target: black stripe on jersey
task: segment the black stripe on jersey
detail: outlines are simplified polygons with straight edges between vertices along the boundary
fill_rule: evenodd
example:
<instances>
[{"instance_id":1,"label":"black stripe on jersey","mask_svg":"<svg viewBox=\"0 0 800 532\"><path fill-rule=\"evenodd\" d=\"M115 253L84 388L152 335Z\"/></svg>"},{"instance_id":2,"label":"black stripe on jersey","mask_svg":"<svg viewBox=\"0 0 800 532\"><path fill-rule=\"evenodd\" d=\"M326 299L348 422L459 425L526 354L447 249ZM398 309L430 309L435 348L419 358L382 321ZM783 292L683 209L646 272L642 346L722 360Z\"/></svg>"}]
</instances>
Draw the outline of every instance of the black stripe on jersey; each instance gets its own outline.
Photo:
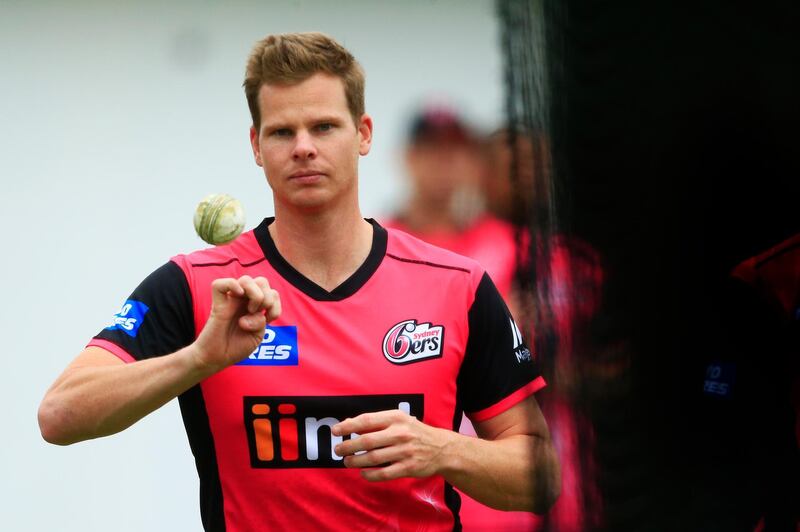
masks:
<instances>
[{"instance_id":1,"label":"black stripe on jersey","mask_svg":"<svg viewBox=\"0 0 800 532\"><path fill-rule=\"evenodd\" d=\"M224 532L226 528L224 512L223 496L214 442L204 399L200 385L196 385L179 396L179 403L191 450L194 456L199 478L200 487L199 491L201 516L203 527L206 532Z\"/></svg>"},{"instance_id":2,"label":"black stripe on jersey","mask_svg":"<svg viewBox=\"0 0 800 532\"><path fill-rule=\"evenodd\" d=\"M785 254L796 250L800 245L800 240L799 240L783 247L781 247L781 243L770 251L768 255L758 260L755 266L756 268L760 268L765 264Z\"/></svg>"},{"instance_id":3,"label":"black stripe on jersey","mask_svg":"<svg viewBox=\"0 0 800 532\"><path fill-rule=\"evenodd\" d=\"M393 259L403 262L422 265L445 269L461 271L467 273L471 273L468 269L461 267L436 263L425 261L400 257L389 253L387 253L387 256Z\"/></svg>"},{"instance_id":4,"label":"black stripe on jersey","mask_svg":"<svg viewBox=\"0 0 800 532\"><path fill-rule=\"evenodd\" d=\"M286 280L309 297L318 301L338 301L343 300L355 294L372 276L380 265L386 253L388 237L385 229L372 219L366 219L373 227L373 236L371 249L364 263L347 279L333 290L329 292L306 277L289 264L279 252L268 230L268 226L274 221L273 216L265 219L254 230L254 234L262 249L266 258L277 272Z\"/></svg>"},{"instance_id":5,"label":"black stripe on jersey","mask_svg":"<svg viewBox=\"0 0 800 532\"><path fill-rule=\"evenodd\" d=\"M461 532L463 528L460 518L461 498L459 494L451 484L445 482L445 488L444 492L445 504L452 513L454 518L453 532Z\"/></svg>"},{"instance_id":6,"label":"black stripe on jersey","mask_svg":"<svg viewBox=\"0 0 800 532\"><path fill-rule=\"evenodd\" d=\"M460 404L466 412L476 412L492 406L541 375L537 365L533 361L525 342L519 342L518 331L508 309L489 276L485 272L475 292L475 299L468 313L469 334L464 357L457 379L457 396ZM525 357L518 357L517 353L523 350L529 354Z\"/></svg>"},{"instance_id":7,"label":"black stripe on jersey","mask_svg":"<svg viewBox=\"0 0 800 532\"><path fill-rule=\"evenodd\" d=\"M248 267L253 266L262 262L266 260L266 258L261 258L249 263L242 263L238 257L234 257L224 262L218 263L210 263L192 264L192 267L206 267L221 266L225 266L234 262L240 262L242 267Z\"/></svg>"},{"instance_id":8,"label":"black stripe on jersey","mask_svg":"<svg viewBox=\"0 0 800 532\"><path fill-rule=\"evenodd\" d=\"M451 512L454 518L453 532L462 532L462 524L460 518L460 511L462 503L460 495L451 484L445 481L444 495L445 505ZM452 430L458 433L463 415L463 410L460 401L457 396L454 414L452 422Z\"/></svg>"}]
</instances>

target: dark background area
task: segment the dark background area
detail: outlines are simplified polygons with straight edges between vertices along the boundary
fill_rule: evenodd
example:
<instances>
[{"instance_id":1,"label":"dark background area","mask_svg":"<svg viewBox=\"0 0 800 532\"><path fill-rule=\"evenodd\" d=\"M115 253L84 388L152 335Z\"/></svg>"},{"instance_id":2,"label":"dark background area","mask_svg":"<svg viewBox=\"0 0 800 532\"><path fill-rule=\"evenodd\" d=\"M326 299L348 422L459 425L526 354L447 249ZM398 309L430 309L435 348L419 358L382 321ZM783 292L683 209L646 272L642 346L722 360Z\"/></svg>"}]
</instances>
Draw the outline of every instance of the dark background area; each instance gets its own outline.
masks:
<instances>
[{"instance_id":1,"label":"dark background area","mask_svg":"<svg viewBox=\"0 0 800 532\"><path fill-rule=\"evenodd\" d=\"M797 183L800 175L798 9L792 2L664 2L559 0L545 3L550 83L550 125L559 229L589 242L602 255L607 275L602 308L589 333L600 352L613 345L630 365L610 389L587 396L584 406L594 422L605 530L753 530L770 488L784 494L799 481L782 477L769 443L771 428L787 420L768 390L780 385L785 361L755 338L739 367L739 386L732 400L712 400L703 394L703 373L708 363L741 347L738 335L761 316L730 293L727 279L734 265L799 231Z\"/></svg>"}]
</instances>

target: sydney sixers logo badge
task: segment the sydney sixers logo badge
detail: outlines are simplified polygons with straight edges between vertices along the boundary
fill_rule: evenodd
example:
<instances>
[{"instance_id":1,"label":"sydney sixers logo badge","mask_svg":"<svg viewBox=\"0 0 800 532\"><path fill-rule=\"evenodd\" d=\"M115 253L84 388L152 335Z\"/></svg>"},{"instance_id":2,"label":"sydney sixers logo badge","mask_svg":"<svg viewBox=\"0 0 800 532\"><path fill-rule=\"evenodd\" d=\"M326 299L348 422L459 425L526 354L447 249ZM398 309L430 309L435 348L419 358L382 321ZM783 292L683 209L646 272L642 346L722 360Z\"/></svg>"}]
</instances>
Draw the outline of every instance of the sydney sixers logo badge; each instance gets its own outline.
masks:
<instances>
[{"instance_id":1,"label":"sydney sixers logo badge","mask_svg":"<svg viewBox=\"0 0 800 532\"><path fill-rule=\"evenodd\" d=\"M442 356L444 336L444 326L434 326L430 323L419 323L412 319L403 321L393 326L384 337L383 344L383 352L386 359L395 364L405 364Z\"/></svg>"}]
</instances>

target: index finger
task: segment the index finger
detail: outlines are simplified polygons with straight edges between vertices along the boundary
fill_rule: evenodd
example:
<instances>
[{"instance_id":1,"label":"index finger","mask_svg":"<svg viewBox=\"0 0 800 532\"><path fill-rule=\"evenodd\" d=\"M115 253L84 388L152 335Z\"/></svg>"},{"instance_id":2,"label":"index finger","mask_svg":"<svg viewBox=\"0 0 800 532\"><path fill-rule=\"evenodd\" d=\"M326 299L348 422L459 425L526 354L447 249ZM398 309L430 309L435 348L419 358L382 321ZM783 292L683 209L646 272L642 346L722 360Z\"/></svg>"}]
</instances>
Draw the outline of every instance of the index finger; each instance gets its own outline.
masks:
<instances>
[{"instance_id":1,"label":"index finger","mask_svg":"<svg viewBox=\"0 0 800 532\"><path fill-rule=\"evenodd\" d=\"M384 411L365 413L352 418L348 418L332 427L331 431L334 436L342 436L354 433L363 434L382 430L390 426L397 419L398 414L403 415L399 410L388 410Z\"/></svg>"},{"instance_id":2,"label":"index finger","mask_svg":"<svg viewBox=\"0 0 800 532\"><path fill-rule=\"evenodd\" d=\"M240 297L244 295L244 290L237 279L230 278L220 278L212 281L212 296L215 300L222 301L226 298L228 293L232 293L236 296Z\"/></svg>"},{"instance_id":3,"label":"index finger","mask_svg":"<svg viewBox=\"0 0 800 532\"><path fill-rule=\"evenodd\" d=\"M268 300L269 286L265 278L259 278L254 279L249 276L245 275L239 278L239 282L244 290L244 297L247 298L247 313L254 313L266 309Z\"/></svg>"}]
</instances>

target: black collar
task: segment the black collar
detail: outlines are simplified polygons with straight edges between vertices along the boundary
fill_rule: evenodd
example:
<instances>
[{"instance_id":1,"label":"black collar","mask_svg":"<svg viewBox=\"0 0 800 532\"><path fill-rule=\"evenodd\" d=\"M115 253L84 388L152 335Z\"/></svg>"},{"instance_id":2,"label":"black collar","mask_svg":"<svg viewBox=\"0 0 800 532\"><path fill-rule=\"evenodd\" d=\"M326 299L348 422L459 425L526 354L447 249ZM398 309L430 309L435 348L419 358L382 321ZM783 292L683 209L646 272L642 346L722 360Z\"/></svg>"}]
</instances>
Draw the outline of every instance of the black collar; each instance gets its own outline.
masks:
<instances>
[{"instance_id":1,"label":"black collar","mask_svg":"<svg viewBox=\"0 0 800 532\"><path fill-rule=\"evenodd\" d=\"M366 219L373 227L373 237L370 251L366 259L356 271L345 281L330 292L321 287L306 277L289 264L279 252L268 230L268 226L274 221L274 217L267 217L254 230L254 234L261 247L265 257L273 267L283 278L312 299L320 301L337 301L345 299L356 293L371 277L381 264L386 252L388 239L386 230L373 219Z\"/></svg>"}]
</instances>

